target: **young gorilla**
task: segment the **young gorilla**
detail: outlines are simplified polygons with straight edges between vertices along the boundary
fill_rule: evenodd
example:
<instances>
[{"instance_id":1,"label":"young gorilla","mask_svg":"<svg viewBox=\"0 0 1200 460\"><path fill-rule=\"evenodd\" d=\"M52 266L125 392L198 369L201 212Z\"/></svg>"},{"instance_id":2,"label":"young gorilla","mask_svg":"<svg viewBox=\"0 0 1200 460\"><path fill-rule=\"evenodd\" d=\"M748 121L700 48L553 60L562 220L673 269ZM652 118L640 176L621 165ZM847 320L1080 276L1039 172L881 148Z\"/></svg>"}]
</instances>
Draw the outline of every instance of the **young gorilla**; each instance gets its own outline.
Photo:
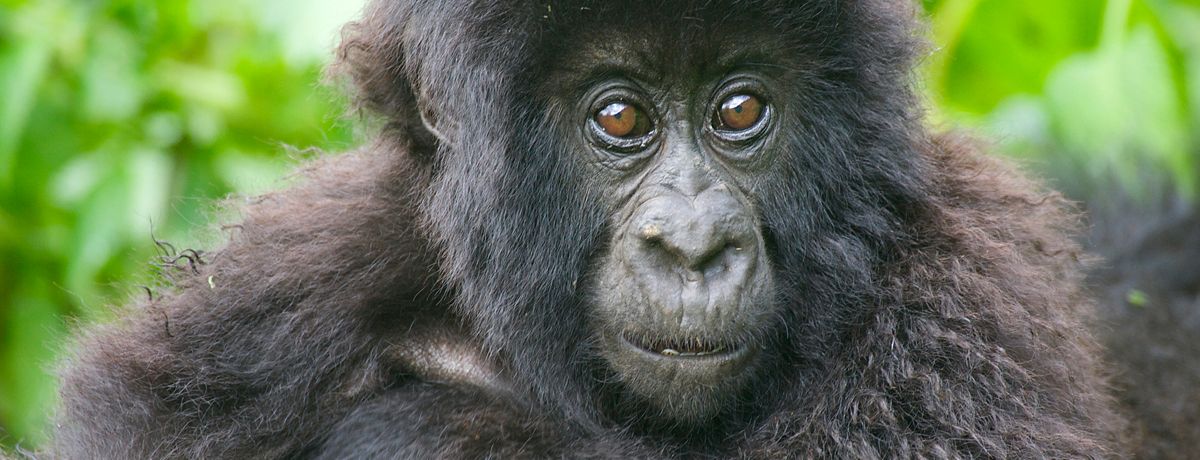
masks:
<instances>
[{"instance_id":1,"label":"young gorilla","mask_svg":"<svg viewBox=\"0 0 1200 460\"><path fill-rule=\"evenodd\" d=\"M1090 306L1079 291L1071 219L1061 202L959 140L927 134L908 74L919 43L913 37L913 6L886 0L605 2L379 1L348 32L339 64L357 85L361 102L390 121L375 147L311 165L308 183L249 205L239 231L198 273L118 322L85 332L65 371L55 453L65 458L452 458L575 457L1070 458L1114 455L1118 426L1085 324Z\"/></svg>"}]
</instances>

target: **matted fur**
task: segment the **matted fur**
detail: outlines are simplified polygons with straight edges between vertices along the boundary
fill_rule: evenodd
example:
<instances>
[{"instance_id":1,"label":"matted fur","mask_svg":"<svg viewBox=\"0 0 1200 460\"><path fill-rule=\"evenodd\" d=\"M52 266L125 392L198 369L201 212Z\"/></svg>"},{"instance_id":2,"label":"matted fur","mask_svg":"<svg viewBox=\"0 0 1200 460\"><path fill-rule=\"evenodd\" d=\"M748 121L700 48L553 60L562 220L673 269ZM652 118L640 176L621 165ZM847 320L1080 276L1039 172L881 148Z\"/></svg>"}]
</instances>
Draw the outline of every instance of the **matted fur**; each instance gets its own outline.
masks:
<instances>
[{"instance_id":1,"label":"matted fur","mask_svg":"<svg viewBox=\"0 0 1200 460\"><path fill-rule=\"evenodd\" d=\"M53 453L66 458L250 458L372 456L439 458L730 456L760 458L1072 458L1116 456L1120 418L1112 412L1088 327L1091 307L1081 293L1073 217L1065 203L961 139L928 135L908 79L917 51L911 5L885 0L676 2L378 1L347 31L337 68L354 82L361 104L389 122L373 147L308 164L306 183L256 199L228 243L167 294L134 309L118 322L85 330L63 370L63 402ZM780 37L771 53L809 64L791 75L809 91L795 93L804 115L787 123L789 153L761 184L753 203L762 213L784 310L766 344L771 362L720 421L704 427L679 427L639 417L614 419L611 394L586 325L590 268L607 219L548 117L559 107L541 95L541 85L584 27L597 21L644 33L662 48L690 43L669 66L702 59L712 31L766 28ZM458 350L477 350L464 377L415 368L405 351L429 331Z\"/></svg>"}]
</instances>

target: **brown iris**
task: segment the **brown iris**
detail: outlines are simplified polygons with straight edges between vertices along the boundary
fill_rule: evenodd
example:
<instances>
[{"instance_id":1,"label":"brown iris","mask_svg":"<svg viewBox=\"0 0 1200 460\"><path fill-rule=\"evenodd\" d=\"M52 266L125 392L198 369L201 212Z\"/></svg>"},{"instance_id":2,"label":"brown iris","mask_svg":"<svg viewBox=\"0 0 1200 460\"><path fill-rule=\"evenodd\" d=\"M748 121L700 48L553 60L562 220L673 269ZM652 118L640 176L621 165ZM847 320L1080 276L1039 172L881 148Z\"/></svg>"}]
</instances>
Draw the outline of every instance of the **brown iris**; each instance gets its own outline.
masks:
<instances>
[{"instance_id":1,"label":"brown iris","mask_svg":"<svg viewBox=\"0 0 1200 460\"><path fill-rule=\"evenodd\" d=\"M650 132L651 126L648 116L641 110L635 106L624 102L613 102L604 107L595 114L594 119L598 126L607 134L613 137L624 139L632 139L644 136Z\"/></svg>"},{"instance_id":2,"label":"brown iris","mask_svg":"<svg viewBox=\"0 0 1200 460\"><path fill-rule=\"evenodd\" d=\"M722 102L717 113L720 123L719 128L736 131L743 131L754 126L762 116L763 110L763 105L757 97L745 94L738 94L729 97Z\"/></svg>"}]
</instances>

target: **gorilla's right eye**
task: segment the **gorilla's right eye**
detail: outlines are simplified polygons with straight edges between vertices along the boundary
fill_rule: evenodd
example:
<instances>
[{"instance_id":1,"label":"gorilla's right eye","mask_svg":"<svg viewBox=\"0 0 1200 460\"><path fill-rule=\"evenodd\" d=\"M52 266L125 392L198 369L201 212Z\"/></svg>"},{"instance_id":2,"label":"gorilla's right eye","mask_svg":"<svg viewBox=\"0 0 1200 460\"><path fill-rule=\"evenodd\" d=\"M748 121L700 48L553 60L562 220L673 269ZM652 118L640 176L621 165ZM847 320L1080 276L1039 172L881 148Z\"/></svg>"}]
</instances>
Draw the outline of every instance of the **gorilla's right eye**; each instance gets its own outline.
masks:
<instances>
[{"instance_id":1,"label":"gorilla's right eye","mask_svg":"<svg viewBox=\"0 0 1200 460\"><path fill-rule=\"evenodd\" d=\"M605 134L614 138L625 140L637 139L648 135L652 130L652 125L646 113L636 106L625 102L613 102L608 104L595 113L593 119L600 130Z\"/></svg>"}]
</instances>

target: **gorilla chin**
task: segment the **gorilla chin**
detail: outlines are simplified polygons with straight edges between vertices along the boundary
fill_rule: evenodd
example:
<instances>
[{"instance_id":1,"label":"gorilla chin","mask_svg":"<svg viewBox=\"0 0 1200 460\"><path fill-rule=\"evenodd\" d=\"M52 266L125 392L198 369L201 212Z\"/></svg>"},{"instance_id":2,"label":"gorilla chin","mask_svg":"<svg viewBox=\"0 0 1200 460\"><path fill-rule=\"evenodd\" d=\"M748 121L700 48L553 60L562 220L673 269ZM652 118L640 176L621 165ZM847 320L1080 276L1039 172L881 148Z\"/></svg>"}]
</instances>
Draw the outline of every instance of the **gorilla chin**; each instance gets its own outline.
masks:
<instances>
[{"instance_id":1,"label":"gorilla chin","mask_svg":"<svg viewBox=\"0 0 1200 460\"><path fill-rule=\"evenodd\" d=\"M759 348L751 342L714 345L697 339L689 344L660 341L653 345L633 341L622 335L608 337L604 344L606 358L629 390L640 400L651 404L663 417L682 422L695 423L703 422L720 414L722 408L730 406L729 401L747 382L759 355Z\"/></svg>"}]
</instances>

